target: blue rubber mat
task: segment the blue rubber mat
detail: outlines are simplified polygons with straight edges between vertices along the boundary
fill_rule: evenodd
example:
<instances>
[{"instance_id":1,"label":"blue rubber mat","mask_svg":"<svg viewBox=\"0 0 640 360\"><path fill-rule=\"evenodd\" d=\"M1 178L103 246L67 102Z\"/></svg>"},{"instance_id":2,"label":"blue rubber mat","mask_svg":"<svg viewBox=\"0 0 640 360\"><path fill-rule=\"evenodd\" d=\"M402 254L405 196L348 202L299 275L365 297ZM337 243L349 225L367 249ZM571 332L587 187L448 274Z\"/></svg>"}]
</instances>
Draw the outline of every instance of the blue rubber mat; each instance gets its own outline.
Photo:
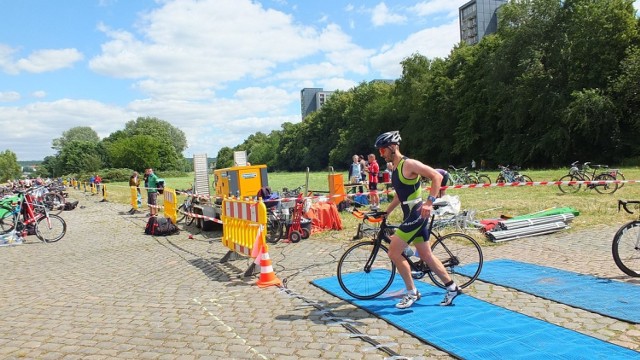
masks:
<instances>
[{"instance_id":1,"label":"blue rubber mat","mask_svg":"<svg viewBox=\"0 0 640 360\"><path fill-rule=\"evenodd\" d=\"M640 307L637 302L640 297L640 286L615 281L611 280L533 264L501 259L485 262L479 277L480 280L502 286L508 287L547 299L617 319L633 323L640 323ZM459 271L464 274L464 267Z\"/></svg>"},{"instance_id":2,"label":"blue rubber mat","mask_svg":"<svg viewBox=\"0 0 640 360\"><path fill-rule=\"evenodd\" d=\"M314 285L375 315L431 345L456 357L468 359L640 359L640 353L564 328L518 313L514 312L464 294L457 297L453 306L444 307L439 306L444 290L417 280L416 285L423 297L409 309L398 309L394 307L400 298L383 295L373 300L357 300L348 295L341 289L335 276L311 281ZM404 288L401 278L397 275L389 293L396 292Z\"/></svg>"}]
</instances>

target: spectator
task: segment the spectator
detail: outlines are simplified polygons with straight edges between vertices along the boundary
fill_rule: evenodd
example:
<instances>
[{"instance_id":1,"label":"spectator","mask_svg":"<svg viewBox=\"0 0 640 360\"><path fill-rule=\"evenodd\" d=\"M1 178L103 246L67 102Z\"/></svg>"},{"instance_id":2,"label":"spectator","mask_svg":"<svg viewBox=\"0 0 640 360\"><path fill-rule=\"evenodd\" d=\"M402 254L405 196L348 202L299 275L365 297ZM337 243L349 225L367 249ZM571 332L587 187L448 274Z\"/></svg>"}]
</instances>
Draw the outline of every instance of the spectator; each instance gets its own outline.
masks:
<instances>
[{"instance_id":1,"label":"spectator","mask_svg":"<svg viewBox=\"0 0 640 360\"><path fill-rule=\"evenodd\" d=\"M358 155L353 155L352 159L353 161L349 169L349 173L348 175L350 184L356 184L360 183L360 179L361 167ZM363 192L363 189L361 185L360 190L360 192Z\"/></svg>"},{"instance_id":2,"label":"spectator","mask_svg":"<svg viewBox=\"0 0 640 360\"><path fill-rule=\"evenodd\" d=\"M96 186L97 194L100 195L101 193L101 187L102 179L97 173L94 178L94 182Z\"/></svg>"},{"instance_id":3,"label":"spectator","mask_svg":"<svg viewBox=\"0 0 640 360\"><path fill-rule=\"evenodd\" d=\"M131 187L135 187L137 192L136 196L137 198L137 208L140 209L142 205L142 197L140 188L140 184L139 173L136 171L134 171L130 178L129 182L129 186ZM135 213L136 209L132 207L132 209L128 212L131 214Z\"/></svg>"},{"instance_id":4,"label":"spectator","mask_svg":"<svg viewBox=\"0 0 640 360\"><path fill-rule=\"evenodd\" d=\"M145 184L147 189L148 199L148 204L150 211L148 216L157 216L157 194L158 196L157 187L157 183L158 177L154 173L152 168L145 169L146 180Z\"/></svg>"},{"instance_id":5,"label":"spectator","mask_svg":"<svg viewBox=\"0 0 640 360\"><path fill-rule=\"evenodd\" d=\"M378 191L378 184L379 166L377 162L374 154L368 154L368 166L367 168L369 185L368 186L370 193L370 202L372 210L378 210L380 203Z\"/></svg>"}]
</instances>

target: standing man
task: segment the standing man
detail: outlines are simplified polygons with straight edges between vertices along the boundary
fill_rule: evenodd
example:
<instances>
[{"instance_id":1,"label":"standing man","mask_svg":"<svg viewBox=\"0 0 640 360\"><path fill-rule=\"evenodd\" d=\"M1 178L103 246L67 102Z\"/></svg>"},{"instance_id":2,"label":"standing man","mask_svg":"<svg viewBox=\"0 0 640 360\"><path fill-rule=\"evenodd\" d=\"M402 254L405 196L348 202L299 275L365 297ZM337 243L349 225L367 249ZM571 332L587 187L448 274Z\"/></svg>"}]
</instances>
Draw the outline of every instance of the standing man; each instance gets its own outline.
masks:
<instances>
[{"instance_id":1,"label":"standing man","mask_svg":"<svg viewBox=\"0 0 640 360\"><path fill-rule=\"evenodd\" d=\"M408 158L401 154L399 147L401 139L399 131L391 131L379 135L374 145L385 160L393 162L394 168L391 179L396 194L387 209L387 214L391 213L397 206L401 206L403 213L403 222L391 237L391 242L388 253L389 257L396 266L405 284L407 292L396 307L402 309L407 308L422 297L415 287L408 262L401 256L406 247L413 241L421 260L427 264L446 286L446 295L439 305L446 306L451 305L454 299L462 292L449 275L440 260L433 254L429 245L429 237L428 220L433 209L432 205L439 192L442 176L433 168L417 160ZM429 178L432 184L429 197L423 201L420 197L422 190L420 186L421 177Z\"/></svg>"},{"instance_id":2,"label":"standing man","mask_svg":"<svg viewBox=\"0 0 640 360\"><path fill-rule=\"evenodd\" d=\"M153 172L152 168L145 169L145 174L147 178L146 183L147 190L148 196L148 203L150 211L149 216L157 216L157 194L158 196L157 187L157 182L158 178Z\"/></svg>"},{"instance_id":3,"label":"standing man","mask_svg":"<svg viewBox=\"0 0 640 360\"><path fill-rule=\"evenodd\" d=\"M377 189L379 174L379 166L377 162L374 154L368 154L368 166L367 170L369 178L369 186L370 196L371 210L378 210L380 202L378 193Z\"/></svg>"}]
</instances>

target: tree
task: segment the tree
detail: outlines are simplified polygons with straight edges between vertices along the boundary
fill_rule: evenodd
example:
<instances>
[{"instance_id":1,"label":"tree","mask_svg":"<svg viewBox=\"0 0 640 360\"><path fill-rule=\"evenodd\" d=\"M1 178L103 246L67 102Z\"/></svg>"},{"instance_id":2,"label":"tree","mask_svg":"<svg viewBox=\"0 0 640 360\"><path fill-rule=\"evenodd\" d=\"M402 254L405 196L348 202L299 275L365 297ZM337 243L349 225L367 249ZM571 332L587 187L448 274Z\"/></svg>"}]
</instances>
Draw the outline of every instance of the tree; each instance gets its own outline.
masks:
<instances>
[{"instance_id":1,"label":"tree","mask_svg":"<svg viewBox=\"0 0 640 360\"><path fill-rule=\"evenodd\" d=\"M81 141L93 143L97 143L101 140L98 135L91 127L85 126L78 126L63 132L62 137L54 139L52 144L52 148L56 150L61 150L64 146L72 141Z\"/></svg>"},{"instance_id":2,"label":"tree","mask_svg":"<svg viewBox=\"0 0 640 360\"><path fill-rule=\"evenodd\" d=\"M0 181L5 182L14 179L18 179L21 175L21 168L18 163L16 154L9 150L4 150L6 151L0 153Z\"/></svg>"},{"instance_id":3,"label":"tree","mask_svg":"<svg viewBox=\"0 0 640 360\"><path fill-rule=\"evenodd\" d=\"M73 140L64 144L64 146L59 152L57 163L59 166L59 173L53 174L56 176L63 174L90 172L95 172L102 168L103 164L98 149L98 143L96 143L85 141Z\"/></svg>"},{"instance_id":4,"label":"tree","mask_svg":"<svg viewBox=\"0 0 640 360\"><path fill-rule=\"evenodd\" d=\"M169 143L175 150L176 154L182 154L187 146L186 136L183 131L173 126L169 122L152 117L140 117L133 121L134 120L127 122L123 131L127 136L142 135L146 135L154 137L161 141ZM116 136L123 136L119 134Z\"/></svg>"},{"instance_id":5,"label":"tree","mask_svg":"<svg viewBox=\"0 0 640 360\"><path fill-rule=\"evenodd\" d=\"M151 168L161 171L172 170L182 170L184 166L180 156L176 154L175 150L170 144L150 135L134 135L134 136L122 138L114 142L107 145L107 151L113 166L119 168L127 168L141 170Z\"/></svg>"}]
</instances>

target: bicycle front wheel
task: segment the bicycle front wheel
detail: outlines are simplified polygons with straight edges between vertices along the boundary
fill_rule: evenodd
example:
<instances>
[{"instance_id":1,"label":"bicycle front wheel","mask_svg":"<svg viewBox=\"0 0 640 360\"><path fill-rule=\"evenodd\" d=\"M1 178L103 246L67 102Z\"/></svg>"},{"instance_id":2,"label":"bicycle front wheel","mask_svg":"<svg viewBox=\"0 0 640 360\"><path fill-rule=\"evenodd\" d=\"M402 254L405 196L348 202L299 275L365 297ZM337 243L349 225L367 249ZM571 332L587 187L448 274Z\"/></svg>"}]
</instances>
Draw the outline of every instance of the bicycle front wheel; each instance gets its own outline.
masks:
<instances>
[{"instance_id":1,"label":"bicycle front wheel","mask_svg":"<svg viewBox=\"0 0 640 360\"><path fill-rule=\"evenodd\" d=\"M640 221L636 220L625 225L618 230L614 237L612 245L612 252L615 264L627 275L635 277L640 277Z\"/></svg>"},{"instance_id":2,"label":"bicycle front wheel","mask_svg":"<svg viewBox=\"0 0 640 360\"><path fill-rule=\"evenodd\" d=\"M177 210L178 218L177 216L176 223L178 223L185 219L185 217L186 207L184 203L182 204L181 204Z\"/></svg>"},{"instance_id":3,"label":"bicycle front wheel","mask_svg":"<svg viewBox=\"0 0 640 360\"><path fill-rule=\"evenodd\" d=\"M578 191L582 185L579 183L575 184L559 184L558 186L559 190L563 193L574 193ZM579 181L581 180L572 175L565 175L558 180L561 182L570 182Z\"/></svg>"},{"instance_id":4,"label":"bicycle front wheel","mask_svg":"<svg viewBox=\"0 0 640 360\"><path fill-rule=\"evenodd\" d=\"M49 214L48 217L44 216L37 220L35 227L36 235L41 241L48 242L56 242L64 237L66 233L66 223L63 218L57 215L53 214Z\"/></svg>"},{"instance_id":5,"label":"bicycle front wheel","mask_svg":"<svg viewBox=\"0 0 640 360\"><path fill-rule=\"evenodd\" d=\"M480 273L483 265L483 256L481 248L477 241L470 236L462 233L450 233L437 239L431 248L433 253L443 264L447 272L455 283L461 288L469 286L472 282L476 280ZM442 288L446 288L444 283L432 270L428 274L434 284Z\"/></svg>"},{"instance_id":6,"label":"bicycle front wheel","mask_svg":"<svg viewBox=\"0 0 640 360\"><path fill-rule=\"evenodd\" d=\"M337 271L337 276L339 284L344 291L351 296L357 299L372 299L384 293L392 284L396 271L396 267L391 261L388 256L388 249L382 244L376 254L374 251L374 241L364 241L356 244L347 249L338 262ZM368 261L371 265L370 269L364 269Z\"/></svg>"}]
</instances>

